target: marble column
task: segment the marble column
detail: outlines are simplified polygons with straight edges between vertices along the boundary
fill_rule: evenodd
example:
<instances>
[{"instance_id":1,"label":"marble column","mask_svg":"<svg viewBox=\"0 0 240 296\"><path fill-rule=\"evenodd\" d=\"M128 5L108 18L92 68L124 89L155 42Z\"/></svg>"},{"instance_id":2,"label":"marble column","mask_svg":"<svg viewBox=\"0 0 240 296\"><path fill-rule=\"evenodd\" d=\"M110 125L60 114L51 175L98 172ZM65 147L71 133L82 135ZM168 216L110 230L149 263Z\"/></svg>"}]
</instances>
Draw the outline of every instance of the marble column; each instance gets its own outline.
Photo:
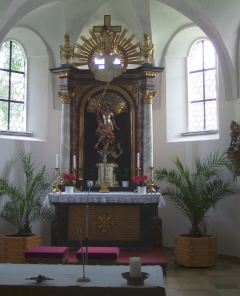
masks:
<instances>
[{"instance_id":1,"label":"marble column","mask_svg":"<svg viewBox=\"0 0 240 296\"><path fill-rule=\"evenodd\" d=\"M144 125L143 146L143 174L150 176L150 172L149 167L153 167L153 129L152 110L152 106L153 100L156 94L156 92L146 90L142 92L142 96L144 103Z\"/></svg>"},{"instance_id":2,"label":"marble column","mask_svg":"<svg viewBox=\"0 0 240 296\"><path fill-rule=\"evenodd\" d=\"M62 104L61 127L61 134L60 153L60 174L65 173L70 173L70 103L73 96L73 93L68 91L63 91L58 93L60 98L61 96Z\"/></svg>"}]
</instances>

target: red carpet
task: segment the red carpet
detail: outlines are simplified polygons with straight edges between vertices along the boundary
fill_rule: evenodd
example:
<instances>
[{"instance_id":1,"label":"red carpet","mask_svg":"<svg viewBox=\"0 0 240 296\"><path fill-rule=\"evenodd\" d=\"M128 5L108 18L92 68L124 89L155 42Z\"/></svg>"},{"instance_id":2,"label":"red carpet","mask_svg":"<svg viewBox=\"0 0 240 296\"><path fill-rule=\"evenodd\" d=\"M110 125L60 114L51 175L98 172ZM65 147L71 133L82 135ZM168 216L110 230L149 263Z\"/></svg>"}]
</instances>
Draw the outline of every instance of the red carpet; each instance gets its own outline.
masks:
<instances>
[{"instance_id":1,"label":"red carpet","mask_svg":"<svg viewBox=\"0 0 240 296\"><path fill-rule=\"evenodd\" d=\"M162 267L164 275L166 275L167 261L166 255L165 255L164 251L160 250L155 250L157 251L145 252L120 252L117 262L118 265L129 265L129 258L132 257L140 257L141 259L141 264L144 265L159 265ZM76 251L70 251L69 255L68 264L76 264L78 263L76 257Z\"/></svg>"}]
</instances>

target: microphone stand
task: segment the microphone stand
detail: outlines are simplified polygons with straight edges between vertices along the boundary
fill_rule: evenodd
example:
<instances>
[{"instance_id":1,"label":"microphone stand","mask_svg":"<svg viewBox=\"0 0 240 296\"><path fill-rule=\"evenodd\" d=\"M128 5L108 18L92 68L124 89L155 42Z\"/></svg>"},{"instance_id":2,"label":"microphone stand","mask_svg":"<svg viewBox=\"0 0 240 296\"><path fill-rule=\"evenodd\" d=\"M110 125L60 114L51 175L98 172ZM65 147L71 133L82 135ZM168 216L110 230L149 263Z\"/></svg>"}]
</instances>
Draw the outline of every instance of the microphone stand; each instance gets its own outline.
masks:
<instances>
[{"instance_id":1,"label":"microphone stand","mask_svg":"<svg viewBox=\"0 0 240 296\"><path fill-rule=\"evenodd\" d=\"M76 281L83 282L89 282L90 280L90 278L86 277L85 276L85 262L86 254L84 257L84 254L82 246L81 233L81 229L77 229L77 232L79 236L80 246L82 252L82 256L83 272L83 277L81 277Z\"/></svg>"},{"instance_id":2,"label":"microphone stand","mask_svg":"<svg viewBox=\"0 0 240 296\"><path fill-rule=\"evenodd\" d=\"M90 183L87 197L86 212L86 249L85 264L88 265L88 224L89 212L88 199L90 192L90 190L92 186L92 184Z\"/></svg>"}]
</instances>

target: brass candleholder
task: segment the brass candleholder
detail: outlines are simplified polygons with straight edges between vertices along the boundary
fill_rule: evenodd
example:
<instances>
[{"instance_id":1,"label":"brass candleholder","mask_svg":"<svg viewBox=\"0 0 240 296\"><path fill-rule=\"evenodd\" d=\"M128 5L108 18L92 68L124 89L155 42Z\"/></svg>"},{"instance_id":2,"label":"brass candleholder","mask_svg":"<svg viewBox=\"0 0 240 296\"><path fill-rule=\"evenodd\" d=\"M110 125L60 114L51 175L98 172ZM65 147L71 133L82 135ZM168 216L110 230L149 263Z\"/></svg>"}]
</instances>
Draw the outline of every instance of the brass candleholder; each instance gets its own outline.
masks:
<instances>
[{"instance_id":1,"label":"brass candleholder","mask_svg":"<svg viewBox=\"0 0 240 296\"><path fill-rule=\"evenodd\" d=\"M73 181L74 185L74 189L73 190L75 193L79 191L78 190L76 187L76 180ZM74 175L75 174L76 176L76 169L72 169Z\"/></svg>"},{"instance_id":2,"label":"brass candleholder","mask_svg":"<svg viewBox=\"0 0 240 296\"><path fill-rule=\"evenodd\" d=\"M51 192L55 194L58 193L62 193L60 189L58 188L59 182L58 178L59 176L59 172L60 168L55 168L56 175L55 180L55 187L53 191Z\"/></svg>"},{"instance_id":3,"label":"brass candleholder","mask_svg":"<svg viewBox=\"0 0 240 296\"><path fill-rule=\"evenodd\" d=\"M149 167L149 168L151 172L150 175L151 175L150 179L151 178L149 182L149 190L148 188L147 193L156 194L156 190L152 187L154 186L153 179L153 171L154 167Z\"/></svg>"}]
</instances>

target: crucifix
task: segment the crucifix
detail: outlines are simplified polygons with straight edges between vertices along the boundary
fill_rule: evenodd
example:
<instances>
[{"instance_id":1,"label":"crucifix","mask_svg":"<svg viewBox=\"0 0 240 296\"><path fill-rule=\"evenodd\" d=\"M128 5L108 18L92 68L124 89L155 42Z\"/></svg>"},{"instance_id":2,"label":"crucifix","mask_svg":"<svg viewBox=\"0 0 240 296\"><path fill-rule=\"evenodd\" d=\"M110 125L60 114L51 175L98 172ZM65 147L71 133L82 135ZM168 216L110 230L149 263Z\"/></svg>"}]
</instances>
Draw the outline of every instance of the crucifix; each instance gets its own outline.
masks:
<instances>
[{"instance_id":1,"label":"crucifix","mask_svg":"<svg viewBox=\"0 0 240 296\"><path fill-rule=\"evenodd\" d=\"M103 179L103 183L101 179L101 190L100 188L99 192L108 192L106 193L110 192L108 188L108 182L106 182L106 167L107 159L107 155L111 153L111 151L107 151L106 147L104 147L103 150L97 152L103 155L104 172L103 177L104 177Z\"/></svg>"},{"instance_id":2,"label":"crucifix","mask_svg":"<svg viewBox=\"0 0 240 296\"><path fill-rule=\"evenodd\" d=\"M114 37L116 34L117 33L121 33L121 26L112 26L111 23L111 16L109 15L104 15L104 25L102 26L93 26L93 32L96 33L100 33L103 47L104 53L108 54L112 52L111 43L112 42Z\"/></svg>"},{"instance_id":3,"label":"crucifix","mask_svg":"<svg viewBox=\"0 0 240 296\"><path fill-rule=\"evenodd\" d=\"M93 32L96 33L100 33L103 29L107 29L109 32L113 32L114 34L119 33L121 33L121 26L112 26L111 23L111 15L104 15L104 26L93 26Z\"/></svg>"}]
</instances>

